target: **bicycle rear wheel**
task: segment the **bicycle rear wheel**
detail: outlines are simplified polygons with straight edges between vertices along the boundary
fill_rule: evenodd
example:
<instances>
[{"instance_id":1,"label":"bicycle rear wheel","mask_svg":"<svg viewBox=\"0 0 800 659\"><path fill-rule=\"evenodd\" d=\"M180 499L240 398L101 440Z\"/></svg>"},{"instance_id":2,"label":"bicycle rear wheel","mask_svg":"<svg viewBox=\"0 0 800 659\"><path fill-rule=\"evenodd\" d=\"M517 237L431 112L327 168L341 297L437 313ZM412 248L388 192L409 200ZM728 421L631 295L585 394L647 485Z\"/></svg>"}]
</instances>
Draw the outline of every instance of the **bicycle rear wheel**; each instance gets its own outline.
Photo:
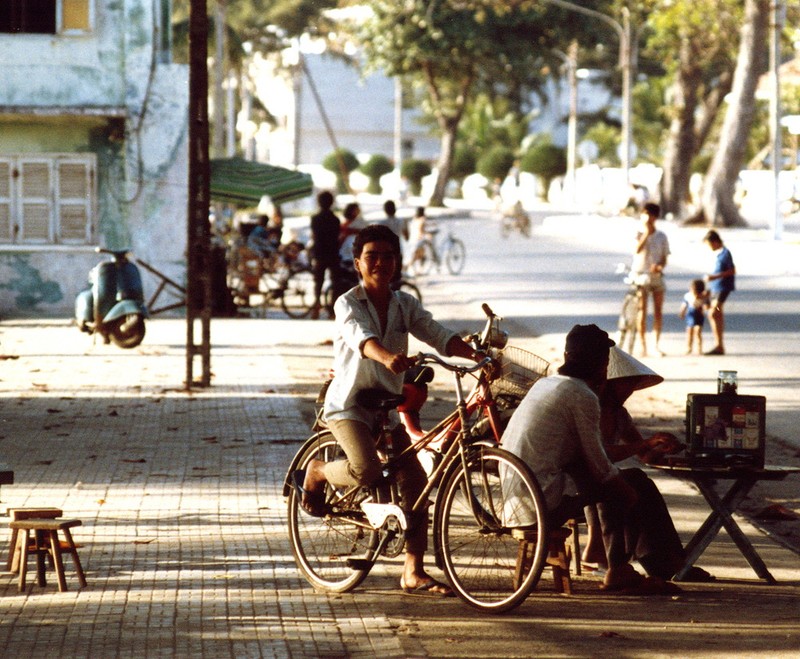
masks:
<instances>
[{"instance_id":1,"label":"bicycle rear wheel","mask_svg":"<svg viewBox=\"0 0 800 659\"><path fill-rule=\"evenodd\" d=\"M335 506L333 511L324 517L314 517L305 512L295 488L290 488L288 498L288 518L291 547L299 570L315 589L330 592L349 592L358 586L369 574L378 542L378 536L376 532L358 525L353 521L364 516L353 506L347 508ZM306 443L298 459L294 461L293 468L304 470L312 459L319 459L327 462L344 458L344 454L332 434L326 432ZM329 502L336 498L336 493L330 486L326 486L326 497Z\"/></svg>"},{"instance_id":2,"label":"bicycle rear wheel","mask_svg":"<svg viewBox=\"0 0 800 659\"><path fill-rule=\"evenodd\" d=\"M451 275L457 275L461 273L465 264L466 252L464 244L459 238L451 238L449 242L445 247L445 252L444 261Z\"/></svg>"},{"instance_id":3,"label":"bicycle rear wheel","mask_svg":"<svg viewBox=\"0 0 800 659\"><path fill-rule=\"evenodd\" d=\"M538 582L545 563L547 547L547 534L544 497L536 480L525 463L502 448L479 447L466 458L466 468L461 463L448 474L437 501L439 520L438 529L443 569L457 595L468 604L480 610L499 613L510 610L522 603Z\"/></svg>"},{"instance_id":4,"label":"bicycle rear wheel","mask_svg":"<svg viewBox=\"0 0 800 659\"><path fill-rule=\"evenodd\" d=\"M405 279L401 279L397 284L396 290L400 290L410 294L422 302L422 298L421 293L418 287L414 284Z\"/></svg>"},{"instance_id":5,"label":"bicycle rear wheel","mask_svg":"<svg viewBox=\"0 0 800 659\"><path fill-rule=\"evenodd\" d=\"M416 248L415 253L409 266L409 271L416 276L424 276L430 273L432 267L435 262L434 248L430 240L426 239L420 242Z\"/></svg>"},{"instance_id":6,"label":"bicycle rear wheel","mask_svg":"<svg viewBox=\"0 0 800 659\"><path fill-rule=\"evenodd\" d=\"M314 277L310 270L297 270L290 275L285 284L285 287L281 296L281 307L286 314L292 318L304 318L309 314L314 304Z\"/></svg>"}]
</instances>

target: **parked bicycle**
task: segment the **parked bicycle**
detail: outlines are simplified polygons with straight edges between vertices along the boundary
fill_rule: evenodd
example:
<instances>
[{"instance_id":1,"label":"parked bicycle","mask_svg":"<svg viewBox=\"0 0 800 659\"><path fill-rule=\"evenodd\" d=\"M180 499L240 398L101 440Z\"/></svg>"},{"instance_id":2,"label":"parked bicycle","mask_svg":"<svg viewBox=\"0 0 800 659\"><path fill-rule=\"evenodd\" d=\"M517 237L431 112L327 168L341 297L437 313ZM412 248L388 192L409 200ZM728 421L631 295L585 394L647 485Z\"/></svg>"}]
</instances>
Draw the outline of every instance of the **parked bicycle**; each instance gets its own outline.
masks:
<instances>
[{"instance_id":1,"label":"parked bicycle","mask_svg":"<svg viewBox=\"0 0 800 659\"><path fill-rule=\"evenodd\" d=\"M454 374L456 409L445 420L417 439L401 455L393 455L388 439L388 412L403 401L403 396L368 389L358 403L379 411L382 423L377 439L386 456L383 481L370 488L358 487L340 491L326 484L325 516L312 518L302 508L300 495L290 482L293 472L304 469L313 459L330 461L343 458L343 452L323 423L317 423L317 433L305 443L292 461L283 490L288 502L290 539L295 559L305 578L316 588L330 592L348 592L362 583L379 557L396 557L402 550L409 517L427 508L433 496L433 525L435 558L459 597L473 607L492 612L508 611L520 604L537 584L546 559L547 539L544 500L537 481L523 461L496 446L499 431L491 385L499 370L489 367L490 359L467 368L428 354L418 356L417 365L437 364ZM432 451L436 455L426 487L409 510L400 507L394 476L398 464L410 452ZM497 318L486 306L487 324L478 341L492 343ZM476 379L475 388L465 397L463 381L467 376Z\"/></svg>"},{"instance_id":2,"label":"parked bicycle","mask_svg":"<svg viewBox=\"0 0 800 659\"><path fill-rule=\"evenodd\" d=\"M446 266L450 274L457 275L462 272L465 264L466 250L463 242L449 230L443 238L437 241L438 228L434 228L427 231L426 236L417 246L408 267L409 271L416 276L424 276L430 273L431 269L435 264L437 271L441 271L442 263Z\"/></svg>"}]
</instances>

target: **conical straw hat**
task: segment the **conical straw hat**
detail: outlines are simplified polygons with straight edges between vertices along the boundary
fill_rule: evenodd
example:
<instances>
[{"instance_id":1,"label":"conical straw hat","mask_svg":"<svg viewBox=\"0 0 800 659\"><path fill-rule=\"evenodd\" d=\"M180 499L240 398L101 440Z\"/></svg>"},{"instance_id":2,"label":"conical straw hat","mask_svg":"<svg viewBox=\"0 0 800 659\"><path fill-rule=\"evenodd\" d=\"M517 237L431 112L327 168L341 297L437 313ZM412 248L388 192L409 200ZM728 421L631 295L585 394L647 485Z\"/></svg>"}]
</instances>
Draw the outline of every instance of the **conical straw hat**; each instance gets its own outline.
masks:
<instances>
[{"instance_id":1,"label":"conical straw hat","mask_svg":"<svg viewBox=\"0 0 800 659\"><path fill-rule=\"evenodd\" d=\"M656 373L650 368L627 353L615 346L610 348L609 363L607 373L607 380L630 379L636 383L632 390L638 390L654 386L662 382L664 378Z\"/></svg>"}]
</instances>

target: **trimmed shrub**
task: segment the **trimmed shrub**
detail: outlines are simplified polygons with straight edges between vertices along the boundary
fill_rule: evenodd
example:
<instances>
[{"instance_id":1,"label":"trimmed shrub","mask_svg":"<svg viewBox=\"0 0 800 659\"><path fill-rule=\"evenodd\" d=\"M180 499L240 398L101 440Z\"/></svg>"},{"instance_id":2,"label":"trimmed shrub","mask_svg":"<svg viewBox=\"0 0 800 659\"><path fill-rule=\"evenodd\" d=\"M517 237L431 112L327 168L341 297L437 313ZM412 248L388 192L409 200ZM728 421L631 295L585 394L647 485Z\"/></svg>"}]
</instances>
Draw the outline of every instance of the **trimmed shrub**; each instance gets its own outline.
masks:
<instances>
[{"instance_id":1,"label":"trimmed shrub","mask_svg":"<svg viewBox=\"0 0 800 659\"><path fill-rule=\"evenodd\" d=\"M422 179L432 173L432 169L429 163L425 161L414 159L408 159L401 164L401 176L409 181L410 194L417 196L421 194Z\"/></svg>"},{"instance_id":2,"label":"trimmed shrub","mask_svg":"<svg viewBox=\"0 0 800 659\"><path fill-rule=\"evenodd\" d=\"M522 157L520 163L520 170L536 175L541 180L542 186L540 190L540 196L545 197L553 179L566 173L567 165L566 153L564 149L556 146L549 142L541 142L531 147Z\"/></svg>"},{"instance_id":3,"label":"trimmed shrub","mask_svg":"<svg viewBox=\"0 0 800 659\"><path fill-rule=\"evenodd\" d=\"M360 171L369 178L369 184L367 190L370 194L381 194L380 178L394 170L393 162L383 154L373 154L364 164L359 167Z\"/></svg>"},{"instance_id":4,"label":"trimmed shrub","mask_svg":"<svg viewBox=\"0 0 800 659\"><path fill-rule=\"evenodd\" d=\"M491 182L502 181L505 179L514 163L515 157L513 150L504 146L493 146L477 160L477 171Z\"/></svg>"},{"instance_id":5,"label":"trimmed shrub","mask_svg":"<svg viewBox=\"0 0 800 659\"><path fill-rule=\"evenodd\" d=\"M336 177L337 185L337 192L341 194L345 194L349 192L349 177L350 173L359 167L359 162L356 156L350 151L341 147L327 156L323 160L322 164L325 169L334 173ZM342 171L342 166L345 171Z\"/></svg>"}]
</instances>

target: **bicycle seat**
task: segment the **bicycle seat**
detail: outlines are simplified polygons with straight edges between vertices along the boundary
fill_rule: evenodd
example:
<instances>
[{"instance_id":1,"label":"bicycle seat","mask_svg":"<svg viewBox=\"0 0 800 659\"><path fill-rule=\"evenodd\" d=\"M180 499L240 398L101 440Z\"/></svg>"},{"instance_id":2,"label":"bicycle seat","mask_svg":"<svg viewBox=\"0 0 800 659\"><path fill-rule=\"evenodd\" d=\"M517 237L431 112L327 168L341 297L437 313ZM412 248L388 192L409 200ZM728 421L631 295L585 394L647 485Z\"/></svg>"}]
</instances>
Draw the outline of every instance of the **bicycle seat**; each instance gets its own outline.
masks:
<instances>
[{"instance_id":1,"label":"bicycle seat","mask_svg":"<svg viewBox=\"0 0 800 659\"><path fill-rule=\"evenodd\" d=\"M374 388L367 388L359 391L356 396L356 402L362 407L373 410L388 410L393 409L404 402L405 398L403 394L395 394L382 389Z\"/></svg>"}]
</instances>

